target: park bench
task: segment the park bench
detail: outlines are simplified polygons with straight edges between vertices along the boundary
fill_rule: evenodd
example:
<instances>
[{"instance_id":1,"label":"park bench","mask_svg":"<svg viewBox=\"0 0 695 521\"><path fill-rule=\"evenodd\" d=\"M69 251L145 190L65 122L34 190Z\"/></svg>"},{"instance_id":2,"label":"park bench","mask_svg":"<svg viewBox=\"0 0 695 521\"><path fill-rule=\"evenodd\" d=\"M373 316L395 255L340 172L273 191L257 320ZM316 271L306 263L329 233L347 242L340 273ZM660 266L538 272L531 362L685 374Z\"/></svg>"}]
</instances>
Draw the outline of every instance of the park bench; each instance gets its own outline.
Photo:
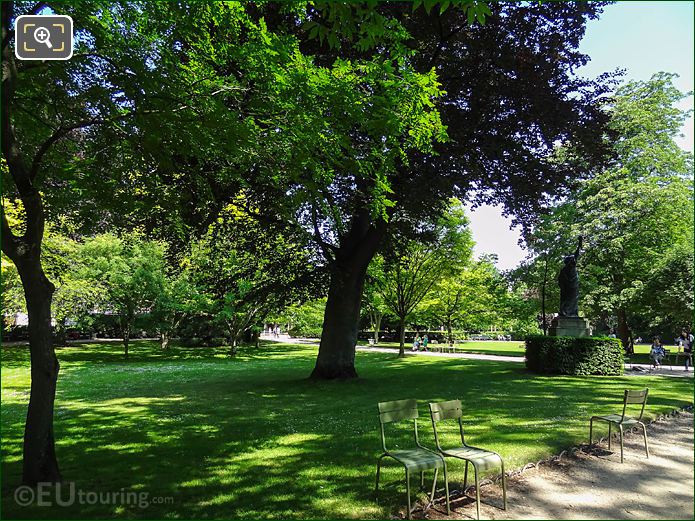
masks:
<instances>
[{"instance_id":1,"label":"park bench","mask_svg":"<svg viewBox=\"0 0 695 521\"><path fill-rule=\"evenodd\" d=\"M667 350L667 356L669 359L669 364L672 370L674 365L677 367L680 365L681 356L684 362L689 358L689 365L692 366L692 353L686 352L682 347L678 346L675 351L671 351Z\"/></svg>"},{"instance_id":2,"label":"park bench","mask_svg":"<svg viewBox=\"0 0 695 521\"><path fill-rule=\"evenodd\" d=\"M649 451L645 424L641 421L644 411L647 399L649 388L641 390L631 390L627 389L624 391L623 406L622 414L612 414L600 416L592 416L590 420L590 429L589 444L593 444L593 421L603 421L607 422L609 427L608 440L608 449L611 450L611 429L614 424L619 428L621 456L621 464L624 460L623 455L624 450L623 437L624 433L623 426L629 426L640 425L643 432L645 449L647 458L649 458ZM627 416L626 415L628 405L641 405L639 416L635 418Z\"/></svg>"},{"instance_id":3,"label":"park bench","mask_svg":"<svg viewBox=\"0 0 695 521\"><path fill-rule=\"evenodd\" d=\"M503 461L500 455L492 451L468 445L465 440L462 422L462 408L460 400L453 400L429 404L436 446L442 456L460 459L466 461L463 487L464 491L467 485L468 467L469 463L473 465L476 494L476 507L477 519L480 519L480 500L479 473L484 470L501 467L503 500L503 509L507 510L506 489L506 481ZM461 441L461 446L445 449L441 446L437 428L437 423L444 420L456 420L458 423Z\"/></svg>"},{"instance_id":4,"label":"park bench","mask_svg":"<svg viewBox=\"0 0 695 521\"><path fill-rule=\"evenodd\" d=\"M424 487L424 471L429 470L435 470L430 498L430 503L434 501L434 497L439 469L443 469L446 499L447 516L450 512L449 495L446 464L443 457L435 452L421 445L418 438L417 421L418 416L417 401L413 399L378 403L379 418L383 451L377 460L375 496L378 491L382 459L388 457L393 459L405 467L405 477L407 500L407 516L410 520L412 516L410 489L410 476L412 472L420 472L420 478L421 487ZM391 450L386 447L385 426L386 424L413 419L413 430L415 446L411 448Z\"/></svg>"},{"instance_id":5,"label":"park bench","mask_svg":"<svg viewBox=\"0 0 695 521\"><path fill-rule=\"evenodd\" d=\"M455 349L454 345L446 343L442 343L440 346L440 349L442 353L455 353Z\"/></svg>"}]
</instances>

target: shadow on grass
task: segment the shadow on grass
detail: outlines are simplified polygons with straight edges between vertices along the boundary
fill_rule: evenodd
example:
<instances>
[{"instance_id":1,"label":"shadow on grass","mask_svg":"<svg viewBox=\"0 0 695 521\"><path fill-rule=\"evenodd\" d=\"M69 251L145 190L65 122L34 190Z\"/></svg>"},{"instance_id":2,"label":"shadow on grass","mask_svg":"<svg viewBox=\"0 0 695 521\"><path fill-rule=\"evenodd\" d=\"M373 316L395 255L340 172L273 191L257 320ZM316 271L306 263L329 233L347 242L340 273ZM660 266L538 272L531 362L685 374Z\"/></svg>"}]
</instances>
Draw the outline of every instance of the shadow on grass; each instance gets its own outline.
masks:
<instances>
[{"instance_id":1,"label":"shadow on grass","mask_svg":"<svg viewBox=\"0 0 695 521\"><path fill-rule=\"evenodd\" d=\"M359 352L357 358L360 379L342 382L308 381L317 347L270 344L241 352L234 360L226 356L226 349L175 348L163 354L154 343L135 342L131 359L124 361L118 345L93 344L61 350L58 355L63 365L56 408L57 451L65 478L84 491L145 491L152 497L172 497L174 504L151 504L147 509L132 505L75 505L68 507L19 507L11 498L21 472L21 440L27 397L18 373L27 369L27 359L3 349L3 367L10 367L16 380L3 385L3 516L7 518L125 517L130 518L384 518L403 507L402 469L392 464L384 472L379 505L373 499L375 460L380 448L376 402L413 397L421 402L421 441L431 447L434 443L425 402L459 398L464 402L466 431L471 443L499 451L511 469L556 452L586 437L588 416L614 411L624 387L636 384L626 377L607 378L543 377L529 375L517 364L451 359L398 359L389 354ZM665 411L691 400L692 381L643 377L638 383L659 389L650 395L649 413ZM410 446L410 432L405 425L389 431L389 446ZM456 426L452 423L441 426L445 443L455 443ZM451 463L452 488L463 479L463 464Z\"/></svg>"}]
</instances>

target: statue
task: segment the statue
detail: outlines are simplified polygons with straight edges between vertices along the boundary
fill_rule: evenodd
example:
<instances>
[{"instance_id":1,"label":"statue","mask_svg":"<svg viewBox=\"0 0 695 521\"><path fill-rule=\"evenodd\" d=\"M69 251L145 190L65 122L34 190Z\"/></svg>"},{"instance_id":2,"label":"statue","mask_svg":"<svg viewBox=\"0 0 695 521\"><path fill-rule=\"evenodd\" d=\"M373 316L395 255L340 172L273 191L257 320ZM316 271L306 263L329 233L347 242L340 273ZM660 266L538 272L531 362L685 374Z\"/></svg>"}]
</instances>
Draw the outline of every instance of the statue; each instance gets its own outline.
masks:
<instances>
[{"instance_id":1,"label":"statue","mask_svg":"<svg viewBox=\"0 0 695 521\"><path fill-rule=\"evenodd\" d=\"M578 245L575 254L564 257L564 266L561 270L558 278L558 282L560 287L560 306L559 315L562 317L578 317L579 283L579 278L577 268L577 262L582 244L582 238L580 235Z\"/></svg>"}]
</instances>

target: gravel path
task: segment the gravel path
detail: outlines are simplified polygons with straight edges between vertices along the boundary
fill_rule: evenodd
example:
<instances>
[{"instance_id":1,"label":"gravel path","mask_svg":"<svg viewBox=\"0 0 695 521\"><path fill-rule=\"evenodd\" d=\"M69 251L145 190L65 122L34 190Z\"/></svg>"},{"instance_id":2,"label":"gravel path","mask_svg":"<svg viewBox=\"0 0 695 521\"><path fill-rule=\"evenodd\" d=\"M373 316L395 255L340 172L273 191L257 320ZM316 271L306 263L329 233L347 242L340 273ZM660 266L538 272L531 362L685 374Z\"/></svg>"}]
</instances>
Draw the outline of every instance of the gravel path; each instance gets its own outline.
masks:
<instances>
[{"instance_id":1,"label":"gravel path","mask_svg":"<svg viewBox=\"0 0 695 521\"><path fill-rule=\"evenodd\" d=\"M620 463L619 444L612 445L618 452L608 452L605 443L591 455L583 454L563 459L560 463L529 470L508 480L508 511L501 510L501 491L498 485L481 486L481 519L587 519L592 520L615 519L694 519L693 441L693 414L686 411L676 416L651 424L648 428L650 459L646 458L641 435L636 433L625 435L625 463ZM458 497L451 503L454 510L448 517L441 505L428 509L424 516L431 519L475 519L474 492L467 497ZM454 489L462 477L455 475L449 478ZM415 512L414 517L423 517L423 512Z\"/></svg>"}]
</instances>

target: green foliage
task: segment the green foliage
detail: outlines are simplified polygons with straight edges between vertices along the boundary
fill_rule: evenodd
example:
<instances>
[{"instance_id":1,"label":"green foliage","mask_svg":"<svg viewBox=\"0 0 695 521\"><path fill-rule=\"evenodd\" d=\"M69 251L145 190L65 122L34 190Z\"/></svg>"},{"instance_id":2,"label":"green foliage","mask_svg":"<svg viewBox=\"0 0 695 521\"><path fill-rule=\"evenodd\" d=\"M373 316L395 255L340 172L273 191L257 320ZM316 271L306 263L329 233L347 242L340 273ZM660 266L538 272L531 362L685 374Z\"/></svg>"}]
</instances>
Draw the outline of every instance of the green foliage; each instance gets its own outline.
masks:
<instances>
[{"instance_id":1,"label":"green foliage","mask_svg":"<svg viewBox=\"0 0 695 521\"><path fill-rule=\"evenodd\" d=\"M176 274L165 274L161 281L161 285L149 314L151 325L158 331L162 348L166 349L172 336L177 333L182 322L187 319L194 319L205 313L211 306L208 295L204 294L192 279L191 269L185 269Z\"/></svg>"},{"instance_id":2,"label":"green foliage","mask_svg":"<svg viewBox=\"0 0 695 521\"><path fill-rule=\"evenodd\" d=\"M457 277L471 259L473 243L466 216L461 203L453 200L449 210L431 229L422 229L418 238L398 236L386 247L391 251L386 255L382 274L372 273L385 307L397 318L402 329L410 316L437 283L441 283L447 277Z\"/></svg>"},{"instance_id":3,"label":"green foliage","mask_svg":"<svg viewBox=\"0 0 695 521\"><path fill-rule=\"evenodd\" d=\"M82 243L57 230L58 226L48 225L44 233L42 256L42 262L46 275L55 287L52 303L52 317L55 322L56 339L59 344L65 344L67 327L75 327L83 330L91 328L94 310L105 300L105 288L100 279L94 277L88 268ZM2 259L2 284L3 312L7 320L16 313L27 313L23 288L16 267L3 254ZM9 220L15 229L21 226L16 214ZM12 203L5 201L5 208L17 208Z\"/></svg>"},{"instance_id":4,"label":"green foliage","mask_svg":"<svg viewBox=\"0 0 695 521\"><path fill-rule=\"evenodd\" d=\"M153 308L158 297L162 292L165 274L165 246L157 242L144 240L136 235L121 238L110 234L103 234L86 240L82 249L87 272L92 280L98 281L103 286L106 297L102 302L103 311L112 313L118 316L127 356L128 342L137 315L148 312Z\"/></svg>"},{"instance_id":5,"label":"green foliage","mask_svg":"<svg viewBox=\"0 0 695 521\"><path fill-rule=\"evenodd\" d=\"M585 376L590 375L622 375L624 371L624 363L622 346L619 340L614 338L583 338L544 336L529 336L526 340L526 367L531 371L542 374L559 374Z\"/></svg>"},{"instance_id":6,"label":"green foliage","mask_svg":"<svg viewBox=\"0 0 695 521\"><path fill-rule=\"evenodd\" d=\"M309 18L303 25L309 39L319 39L320 43L326 41L331 48L340 48L342 44L349 44L359 51L367 51L378 45L402 45L405 51L405 41L409 35L403 26L392 16L388 9L379 9L379 1L371 0L355 2L338 2L331 0L316 0L310 3ZM475 0L415 0L411 2L413 12L422 9L429 15L436 7L439 15L451 8L465 14L469 24L477 22L484 25L486 16L492 15L487 2Z\"/></svg>"},{"instance_id":7,"label":"green foliage","mask_svg":"<svg viewBox=\"0 0 695 521\"><path fill-rule=\"evenodd\" d=\"M47 275L55 287L52 304L52 316L55 321L55 327L56 339L59 344L65 344L67 327L75 327L81 330L88 330L92 324L94 310L106 300L106 287L101 279L97 278L89 269L87 255L83 244L62 235L53 232L49 229L45 233L43 244L42 257L43 265Z\"/></svg>"},{"instance_id":8,"label":"green foliage","mask_svg":"<svg viewBox=\"0 0 695 521\"><path fill-rule=\"evenodd\" d=\"M10 327L14 326L14 315L18 313L25 312L26 308L23 289L19 275L15 266L5 255L2 255L2 270L0 276L0 281L1 301L3 317L3 327Z\"/></svg>"},{"instance_id":9,"label":"green foliage","mask_svg":"<svg viewBox=\"0 0 695 521\"><path fill-rule=\"evenodd\" d=\"M324 313L326 302L325 298L312 300L299 305L295 304L291 305L284 309L280 315L268 318L270 322L282 324L286 326L290 335L294 337L307 338L320 338L322 332Z\"/></svg>"},{"instance_id":10,"label":"green foliage","mask_svg":"<svg viewBox=\"0 0 695 521\"><path fill-rule=\"evenodd\" d=\"M268 318L270 322L281 324L291 336L299 338L320 338L322 333L324 314L326 302L326 298L321 298L306 302L302 304L293 304L284 309L281 314Z\"/></svg>"},{"instance_id":11,"label":"green foliage","mask_svg":"<svg viewBox=\"0 0 695 521\"><path fill-rule=\"evenodd\" d=\"M308 251L301 246L294 229L266 225L258 220L261 216L245 213L237 205L229 205L201 240L192 245L190 257L187 263L191 283L197 287L209 304L204 312L224 329L233 348L247 330L262 323L269 315L279 313L288 303L301 301L314 295L324 280L313 266Z\"/></svg>"},{"instance_id":12,"label":"green foliage","mask_svg":"<svg viewBox=\"0 0 695 521\"><path fill-rule=\"evenodd\" d=\"M673 74L657 73L647 82L631 82L618 90L611 111L611 126L619 137L612 143L617 159L611 167L581 184L578 190L537 226L527 243L536 256L529 274L542 272L546 258L550 261L553 287L561 256L570 252L579 235L584 237L585 250L579 260L583 311L595 324L608 324L617 317L618 331L626 348L629 344L630 329L640 327L644 336L648 331L671 335L692 317L692 278L687 276L692 270L693 214L692 155L680 149L674 140L687 113L675 106L685 96L672 85ZM526 282L538 286L540 278L533 274ZM556 303L553 291L550 302Z\"/></svg>"}]
</instances>

